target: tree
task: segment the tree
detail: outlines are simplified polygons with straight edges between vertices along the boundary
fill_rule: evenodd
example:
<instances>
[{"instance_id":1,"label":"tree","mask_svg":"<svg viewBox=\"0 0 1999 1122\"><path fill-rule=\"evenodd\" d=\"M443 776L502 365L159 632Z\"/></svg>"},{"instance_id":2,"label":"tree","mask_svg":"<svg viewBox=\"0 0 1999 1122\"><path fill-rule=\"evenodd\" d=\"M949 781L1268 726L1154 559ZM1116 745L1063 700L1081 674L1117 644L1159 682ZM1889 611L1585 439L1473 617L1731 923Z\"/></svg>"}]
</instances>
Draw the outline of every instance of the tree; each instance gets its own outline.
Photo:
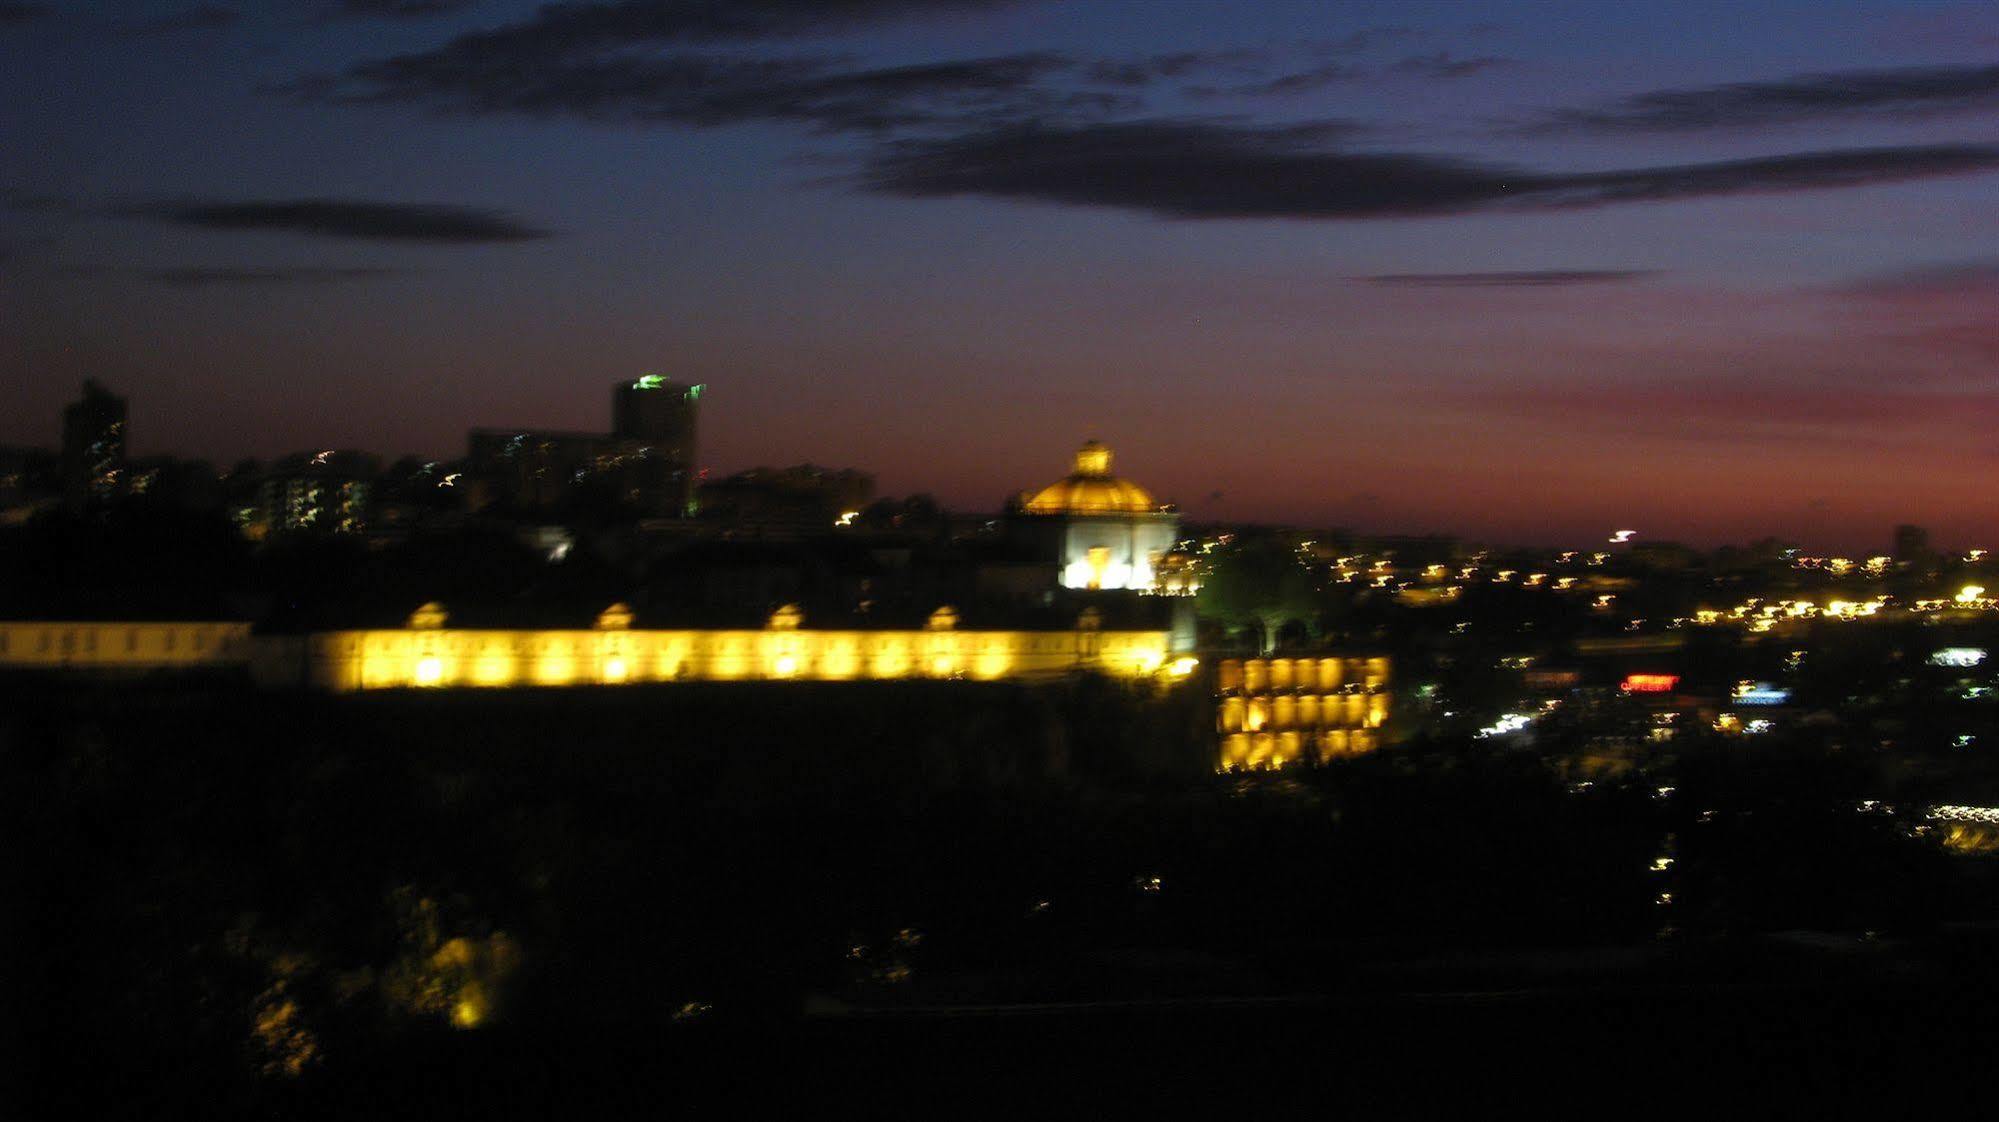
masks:
<instances>
[{"instance_id":1,"label":"tree","mask_svg":"<svg viewBox=\"0 0 1999 1122\"><path fill-rule=\"evenodd\" d=\"M1312 635L1317 633L1317 597L1310 573L1292 552L1276 541L1260 540L1233 545L1212 555L1197 598L1197 609L1202 616L1221 622L1234 638L1253 625L1260 629L1259 650L1266 655L1274 648L1278 631L1291 621L1303 624Z\"/></svg>"}]
</instances>

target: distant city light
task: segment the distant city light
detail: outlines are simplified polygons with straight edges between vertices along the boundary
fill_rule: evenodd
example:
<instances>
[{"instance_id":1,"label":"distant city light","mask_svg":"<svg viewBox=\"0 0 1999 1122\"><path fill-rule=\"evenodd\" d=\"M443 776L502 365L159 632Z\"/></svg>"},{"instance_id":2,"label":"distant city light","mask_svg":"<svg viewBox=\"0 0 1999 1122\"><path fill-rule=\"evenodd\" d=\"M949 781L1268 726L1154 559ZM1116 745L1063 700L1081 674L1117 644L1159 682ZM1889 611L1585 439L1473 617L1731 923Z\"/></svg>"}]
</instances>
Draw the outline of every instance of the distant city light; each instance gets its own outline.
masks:
<instances>
[{"instance_id":1,"label":"distant city light","mask_svg":"<svg viewBox=\"0 0 1999 1122\"><path fill-rule=\"evenodd\" d=\"M1787 704L1791 701L1792 693L1790 689L1759 682L1744 682L1738 684L1733 691L1733 699L1737 704L1755 706L1775 706Z\"/></svg>"},{"instance_id":2,"label":"distant city light","mask_svg":"<svg viewBox=\"0 0 1999 1122\"><path fill-rule=\"evenodd\" d=\"M1627 676L1620 687L1626 692L1637 693L1668 693L1676 688L1680 680L1679 675L1654 673L1635 673Z\"/></svg>"},{"instance_id":3,"label":"distant city light","mask_svg":"<svg viewBox=\"0 0 1999 1122\"><path fill-rule=\"evenodd\" d=\"M1480 728L1475 735L1480 738L1486 738L1514 733L1524 729L1532 722L1532 716L1508 713L1502 715L1491 725Z\"/></svg>"},{"instance_id":4,"label":"distant city light","mask_svg":"<svg viewBox=\"0 0 1999 1122\"><path fill-rule=\"evenodd\" d=\"M1933 806L1927 810L1926 817L1933 820L1939 820L1982 823L1999 825L1999 807L1966 805L1946 805Z\"/></svg>"},{"instance_id":5,"label":"distant city light","mask_svg":"<svg viewBox=\"0 0 1999 1122\"><path fill-rule=\"evenodd\" d=\"M1608 539L1611 544L1622 544L1630 542L1635 536L1638 531L1629 529L1621 529L1613 532L1612 536Z\"/></svg>"},{"instance_id":6,"label":"distant city light","mask_svg":"<svg viewBox=\"0 0 1999 1122\"><path fill-rule=\"evenodd\" d=\"M1986 649L1969 647L1947 647L1934 652L1927 661L1932 665L1943 667L1968 668L1980 665L1988 655Z\"/></svg>"},{"instance_id":7,"label":"distant city light","mask_svg":"<svg viewBox=\"0 0 1999 1122\"><path fill-rule=\"evenodd\" d=\"M1958 604L1975 604L1982 598L1986 590L1983 586L1967 584L1957 593L1955 599Z\"/></svg>"}]
</instances>

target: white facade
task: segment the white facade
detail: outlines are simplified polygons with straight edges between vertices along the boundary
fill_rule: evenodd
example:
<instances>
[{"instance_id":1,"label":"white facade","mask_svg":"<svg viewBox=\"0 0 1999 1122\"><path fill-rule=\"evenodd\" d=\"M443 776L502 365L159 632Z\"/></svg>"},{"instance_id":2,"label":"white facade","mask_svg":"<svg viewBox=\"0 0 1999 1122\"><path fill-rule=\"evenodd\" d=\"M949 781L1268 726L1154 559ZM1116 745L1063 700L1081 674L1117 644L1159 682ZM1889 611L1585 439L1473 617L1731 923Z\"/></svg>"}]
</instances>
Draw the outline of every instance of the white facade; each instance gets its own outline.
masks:
<instances>
[{"instance_id":1,"label":"white facade","mask_svg":"<svg viewBox=\"0 0 1999 1122\"><path fill-rule=\"evenodd\" d=\"M1122 589L1149 590L1155 587L1158 559L1174 545L1177 534L1177 517L1168 513L1101 515L1067 515L1061 538L1061 585L1073 589Z\"/></svg>"}]
</instances>

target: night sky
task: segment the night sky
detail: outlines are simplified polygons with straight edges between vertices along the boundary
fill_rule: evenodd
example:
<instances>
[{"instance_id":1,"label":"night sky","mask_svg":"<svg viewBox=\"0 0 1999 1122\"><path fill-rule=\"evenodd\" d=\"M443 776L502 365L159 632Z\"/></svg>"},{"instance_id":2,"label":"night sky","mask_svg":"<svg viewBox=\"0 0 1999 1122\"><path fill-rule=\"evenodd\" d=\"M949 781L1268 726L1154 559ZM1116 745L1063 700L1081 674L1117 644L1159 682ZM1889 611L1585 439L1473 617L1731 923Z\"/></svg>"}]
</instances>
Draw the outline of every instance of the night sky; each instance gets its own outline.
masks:
<instances>
[{"instance_id":1,"label":"night sky","mask_svg":"<svg viewBox=\"0 0 1999 1122\"><path fill-rule=\"evenodd\" d=\"M702 464L716 473L803 461L875 471L885 494L925 491L970 510L1056 478L1086 436L1117 448L1119 468L1198 518L1261 519L1547 543L1596 541L1615 526L1706 545L1773 534L1832 549L1881 548L1896 521L1926 523L1943 544L1999 546L1999 6L1977 3L1251 2L1247 0L666 0L543 5L495 0L260 0L256 3L0 3L0 444L55 444L60 407L89 375L131 398L132 451L234 459L337 446L451 458L472 426L605 429L612 381L647 372L705 384Z\"/></svg>"}]
</instances>

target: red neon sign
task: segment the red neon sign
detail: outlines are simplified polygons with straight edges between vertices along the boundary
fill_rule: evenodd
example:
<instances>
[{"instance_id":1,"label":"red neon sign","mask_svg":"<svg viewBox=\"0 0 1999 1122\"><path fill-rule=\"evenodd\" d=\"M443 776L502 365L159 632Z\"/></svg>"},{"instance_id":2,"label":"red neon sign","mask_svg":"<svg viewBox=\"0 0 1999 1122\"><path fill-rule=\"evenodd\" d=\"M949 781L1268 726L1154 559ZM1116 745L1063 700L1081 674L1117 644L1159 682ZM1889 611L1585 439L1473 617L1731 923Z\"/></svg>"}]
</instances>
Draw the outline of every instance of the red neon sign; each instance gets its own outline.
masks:
<instances>
[{"instance_id":1,"label":"red neon sign","mask_svg":"<svg viewBox=\"0 0 1999 1122\"><path fill-rule=\"evenodd\" d=\"M1673 691L1680 680L1678 675L1666 674L1635 673L1627 676L1620 687L1626 692L1643 693L1665 693Z\"/></svg>"}]
</instances>

